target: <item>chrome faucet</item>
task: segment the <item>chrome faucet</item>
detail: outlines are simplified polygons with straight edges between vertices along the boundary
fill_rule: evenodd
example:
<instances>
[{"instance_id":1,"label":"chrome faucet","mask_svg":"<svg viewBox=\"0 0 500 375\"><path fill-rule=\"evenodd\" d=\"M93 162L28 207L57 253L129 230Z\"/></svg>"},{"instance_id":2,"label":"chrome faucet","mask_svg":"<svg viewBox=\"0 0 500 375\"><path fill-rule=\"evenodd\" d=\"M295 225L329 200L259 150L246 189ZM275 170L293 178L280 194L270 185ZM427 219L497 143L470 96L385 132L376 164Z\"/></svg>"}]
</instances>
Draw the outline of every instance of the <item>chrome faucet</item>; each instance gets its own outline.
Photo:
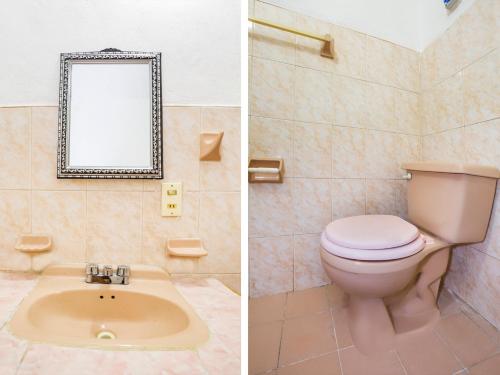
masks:
<instances>
[{"instance_id":1,"label":"chrome faucet","mask_svg":"<svg viewBox=\"0 0 500 375\"><path fill-rule=\"evenodd\" d=\"M85 282L88 283L113 284L119 284L128 285L129 283L130 270L129 266L123 265L118 265L115 274L111 265L104 265L101 272L99 272L99 265L92 263L88 263L86 266L86 275Z\"/></svg>"}]
</instances>

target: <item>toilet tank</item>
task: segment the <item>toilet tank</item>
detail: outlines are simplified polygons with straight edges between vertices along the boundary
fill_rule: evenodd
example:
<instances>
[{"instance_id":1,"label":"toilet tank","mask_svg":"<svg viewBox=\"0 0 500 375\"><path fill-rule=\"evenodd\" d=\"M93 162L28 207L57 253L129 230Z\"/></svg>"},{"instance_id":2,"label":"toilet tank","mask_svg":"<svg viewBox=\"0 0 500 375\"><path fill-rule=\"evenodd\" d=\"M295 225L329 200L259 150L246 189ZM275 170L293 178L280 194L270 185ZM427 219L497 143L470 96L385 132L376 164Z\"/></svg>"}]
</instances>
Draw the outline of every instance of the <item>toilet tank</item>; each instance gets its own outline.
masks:
<instances>
[{"instance_id":1,"label":"toilet tank","mask_svg":"<svg viewBox=\"0 0 500 375\"><path fill-rule=\"evenodd\" d=\"M434 234L452 244L480 242L484 240L487 230L494 200L497 180L500 176L499 170L495 167L472 165L435 162L417 162L403 164L402 168L410 172L412 177L409 181L407 194L408 204L408 215L411 222L421 228Z\"/></svg>"}]
</instances>

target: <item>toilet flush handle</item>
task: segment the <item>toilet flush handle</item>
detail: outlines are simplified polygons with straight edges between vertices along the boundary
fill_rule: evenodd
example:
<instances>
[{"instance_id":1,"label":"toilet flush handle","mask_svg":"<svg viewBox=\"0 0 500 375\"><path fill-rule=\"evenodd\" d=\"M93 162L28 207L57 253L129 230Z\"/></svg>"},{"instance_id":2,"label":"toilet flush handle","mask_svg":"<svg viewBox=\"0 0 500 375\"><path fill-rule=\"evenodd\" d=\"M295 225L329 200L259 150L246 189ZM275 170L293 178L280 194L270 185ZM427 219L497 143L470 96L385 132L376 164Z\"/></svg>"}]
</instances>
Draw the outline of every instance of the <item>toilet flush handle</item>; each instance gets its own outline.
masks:
<instances>
[{"instance_id":1,"label":"toilet flush handle","mask_svg":"<svg viewBox=\"0 0 500 375\"><path fill-rule=\"evenodd\" d=\"M407 180L411 180L412 178L412 174L409 172L408 172L402 176L402 179Z\"/></svg>"}]
</instances>

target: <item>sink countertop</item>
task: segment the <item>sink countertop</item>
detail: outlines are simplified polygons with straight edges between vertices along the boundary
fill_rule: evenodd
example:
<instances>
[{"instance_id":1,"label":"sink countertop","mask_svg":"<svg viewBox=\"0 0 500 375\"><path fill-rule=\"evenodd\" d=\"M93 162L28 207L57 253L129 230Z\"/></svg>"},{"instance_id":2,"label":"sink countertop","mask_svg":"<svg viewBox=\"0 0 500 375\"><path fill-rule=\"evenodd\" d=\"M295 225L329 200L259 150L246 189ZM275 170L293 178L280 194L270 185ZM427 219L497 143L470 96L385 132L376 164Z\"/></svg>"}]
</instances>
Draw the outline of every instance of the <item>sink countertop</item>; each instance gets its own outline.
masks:
<instances>
[{"instance_id":1,"label":"sink countertop","mask_svg":"<svg viewBox=\"0 0 500 375\"><path fill-rule=\"evenodd\" d=\"M8 272L0 272L0 374L5 375L16 374L23 375L82 374L151 375L164 374L187 375L206 374L231 375L240 373L240 297L232 292L216 279L172 278L174 285L208 326L210 331L210 340L195 351L123 351L99 350L32 343L15 337L7 329L7 323L11 318L22 300L36 284L38 278L37 274Z\"/></svg>"}]
</instances>

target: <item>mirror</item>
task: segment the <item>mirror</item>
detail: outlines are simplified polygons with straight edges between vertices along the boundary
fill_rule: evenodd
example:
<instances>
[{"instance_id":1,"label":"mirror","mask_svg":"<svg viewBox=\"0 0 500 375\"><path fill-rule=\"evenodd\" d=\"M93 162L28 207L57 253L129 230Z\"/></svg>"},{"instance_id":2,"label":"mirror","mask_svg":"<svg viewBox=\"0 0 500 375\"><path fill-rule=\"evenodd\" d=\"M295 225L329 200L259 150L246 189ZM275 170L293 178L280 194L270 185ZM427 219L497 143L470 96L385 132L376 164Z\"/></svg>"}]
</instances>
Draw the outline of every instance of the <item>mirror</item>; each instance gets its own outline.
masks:
<instances>
[{"instance_id":1,"label":"mirror","mask_svg":"<svg viewBox=\"0 0 500 375\"><path fill-rule=\"evenodd\" d=\"M67 53L61 54L61 68L59 109L58 178L162 178L162 130L161 81L161 54L148 52L125 52L115 49L107 49L99 52Z\"/></svg>"}]
</instances>

